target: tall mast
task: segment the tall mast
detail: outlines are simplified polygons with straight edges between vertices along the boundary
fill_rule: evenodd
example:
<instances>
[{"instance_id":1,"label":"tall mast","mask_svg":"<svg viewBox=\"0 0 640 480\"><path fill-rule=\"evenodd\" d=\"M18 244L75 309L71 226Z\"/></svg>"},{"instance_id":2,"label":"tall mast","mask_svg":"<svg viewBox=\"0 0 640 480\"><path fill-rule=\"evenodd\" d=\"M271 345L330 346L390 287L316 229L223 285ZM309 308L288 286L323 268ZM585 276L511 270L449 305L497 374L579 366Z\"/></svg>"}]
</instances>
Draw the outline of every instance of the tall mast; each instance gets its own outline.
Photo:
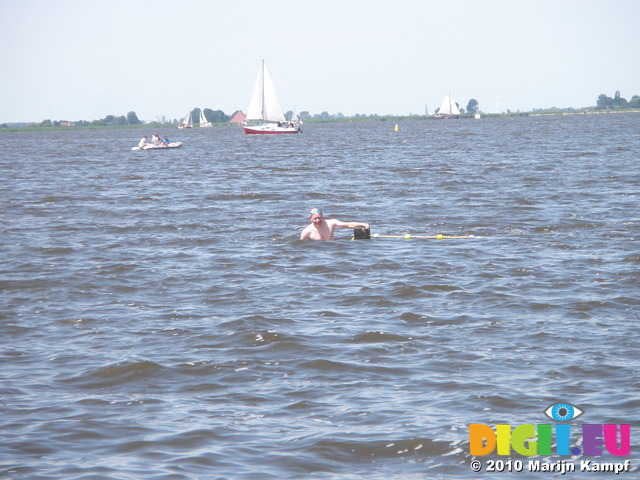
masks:
<instances>
[{"instance_id":1,"label":"tall mast","mask_svg":"<svg viewBox=\"0 0 640 480\"><path fill-rule=\"evenodd\" d=\"M262 63L262 84L261 86L262 90L261 94L262 98L262 117L264 121L265 119L265 93L264 89L265 83L265 63L263 58Z\"/></svg>"}]
</instances>

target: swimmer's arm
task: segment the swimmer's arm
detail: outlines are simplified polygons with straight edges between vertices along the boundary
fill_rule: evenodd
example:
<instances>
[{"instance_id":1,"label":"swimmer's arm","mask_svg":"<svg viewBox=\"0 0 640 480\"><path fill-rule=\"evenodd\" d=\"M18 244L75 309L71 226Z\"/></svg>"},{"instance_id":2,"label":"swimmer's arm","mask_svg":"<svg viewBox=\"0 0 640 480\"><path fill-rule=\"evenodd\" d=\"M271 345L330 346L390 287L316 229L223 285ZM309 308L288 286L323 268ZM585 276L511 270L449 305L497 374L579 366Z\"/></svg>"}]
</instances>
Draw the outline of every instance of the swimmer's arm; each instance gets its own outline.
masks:
<instances>
[{"instance_id":1,"label":"swimmer's arm","mask_svg":"<svg viewBox=\"0 0 640 480\"><path fill-rule=\"evenodd\" d=\"M348 229L363 228L368 229L369 227L369 223L350 221L352 222L344 222L336 220L335 221L335 227L342 228L350 228Z\"/></svg>"}]
</instances>

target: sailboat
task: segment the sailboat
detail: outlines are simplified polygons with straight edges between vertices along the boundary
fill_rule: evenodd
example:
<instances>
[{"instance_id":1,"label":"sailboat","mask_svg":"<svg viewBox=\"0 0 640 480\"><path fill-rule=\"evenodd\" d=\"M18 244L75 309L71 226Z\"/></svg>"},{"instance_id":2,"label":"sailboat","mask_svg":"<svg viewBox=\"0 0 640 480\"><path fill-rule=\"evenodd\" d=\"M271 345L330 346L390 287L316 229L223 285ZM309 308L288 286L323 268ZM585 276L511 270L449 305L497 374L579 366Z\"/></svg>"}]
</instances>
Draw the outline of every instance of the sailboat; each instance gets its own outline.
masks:
<instances>
[{"instance_id":1,"label":"sailboat","mask_svg":"<svg viewBox=\"0 0 640 480\"><path fill-rule=\"evenodd\" d=\"M286 120L281 108L270 76L263 59L261 67L258 74L245 120L242 124L245 134L280 134L297 133L300 131L299 122L295 120L289 121Z\"/></svg>"},{"instance_id":2,"label":"sailboat","mask_svg":"<svg viewBox=\"0 0 640 480\"><path fill-rule=\"evenodd\" d=\"M444 98L444 99L438 111L434 114L434 118L441 119L460 118L460 112L454 99L449 95Z\"/></svg>"},{"instance_id":3,"label":"sailboat","mask_svg":"<svg viewBox=\"0 0 640 480\"><path fill-rule=\"evenodd\" d=\"M207 120L204 114L204 111L201 109L200 113L199 122L200 127L212 127L212 123Z\"/></svg>"},{"instance_id":4,"label":"sailboat","mask_svg":"<svg viewBox=\"0 0 640 480\"><path fill-rule=\"evenodd\" d=\"M178 125L177 129L186 129L191 128L193 127L193 123L191 115L191 110L190 108L187 114L180 125Z\"/></svg>"}]
</instances>

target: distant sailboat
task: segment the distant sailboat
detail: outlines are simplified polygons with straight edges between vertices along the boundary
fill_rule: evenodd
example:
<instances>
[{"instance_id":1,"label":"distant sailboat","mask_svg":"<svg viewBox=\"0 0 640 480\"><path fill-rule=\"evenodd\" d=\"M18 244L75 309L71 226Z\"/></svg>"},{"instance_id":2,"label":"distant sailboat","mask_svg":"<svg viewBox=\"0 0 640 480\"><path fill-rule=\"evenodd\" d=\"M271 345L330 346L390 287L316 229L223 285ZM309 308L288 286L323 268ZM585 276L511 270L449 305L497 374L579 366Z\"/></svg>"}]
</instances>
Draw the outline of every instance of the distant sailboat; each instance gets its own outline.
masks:
<instances>
[{"instance_id":1,"label":"distant sailboat","mask_svg":"<svg viewBox=\"0 0 640 480\"><path fill-rule=\"evenodd\" d=\"M434 118L441 119L460 118L460 112L454 99L449 95L444 98L444 99L438 111L434 114Z\"/></svg>"},{"instance_id":2,"label":"distant sailboat","mask_svg":"<svg viewBox=\"0 0 640 480\"><path fill-rule=\"evenodd\" d=\"M191 128L193 127L193 123L191 115L191 110L190 108L187 114L180 125L178 125L177 129L186 129Z\"/></svg>"},{"instance_id":3,"label":"distant sailboat","mask_svg":"<svg viewBox=\"0 0 640 480\"><path fill-rule=\"evenodd\" d=\"M245 120L242 124L245 134L279 134L298 133L300 130L298 122L293 119L289 121L286 120L281 108L272 82L264 61L258 74Z\"/></svg>"},{"instance_id":4,"label":"distant sailboat","mask_svg":"<svg viewBox=\"0 0 640 480\"><path fill-rule=\"evenodd\" d=\"M199 126L202 127L212 127L212 123L207 120L204 114L204 110L201 110L200 113L199 122Z\"/></svg>"}]
</instances>

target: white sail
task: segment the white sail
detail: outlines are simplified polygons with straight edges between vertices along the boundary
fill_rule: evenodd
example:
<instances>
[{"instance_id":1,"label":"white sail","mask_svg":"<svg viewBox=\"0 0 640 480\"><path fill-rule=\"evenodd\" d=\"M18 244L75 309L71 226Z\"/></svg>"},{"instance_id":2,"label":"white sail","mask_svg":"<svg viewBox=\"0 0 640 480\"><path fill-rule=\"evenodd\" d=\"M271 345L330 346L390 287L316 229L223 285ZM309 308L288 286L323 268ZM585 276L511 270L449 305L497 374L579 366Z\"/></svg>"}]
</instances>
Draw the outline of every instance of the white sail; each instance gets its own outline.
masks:
<instances>
[{"instance_id":1,"label":"white sail","mask_svg":"<svg viewBox=\"0 0 640 480\"><path fill-rule=\"evenodd\" d=\"M451 98L451 106L452 106L451 110L452 115L460 115L461 113L458 107L456 102Z\"/></svg>"},{"instance_id":2,"label":"white sail","mask_svg":"<svg viewBox=\"0 0 640 480\"><path fill-rule=\"evenodd\" d=\"M255 120L270 121L286 121L279 103L271 78L263 61L261 68L258 75L249 106L246 117L247 121Z\"/></svg>"},{"instance_id":3,"label":"white sail","mask_svg":"<svg viewBox=\"0 0 640 480\"><path fill-rule=\"evenodd\" d=\"M252 120L263 120L262 109L262 97L261 93L262 89L262 69L258 75L253 91L251 99L246 116L245 120L249 121Z\"/></svg>"},{"instance_id":4,"label":"white sail","mask_svg":"<svg viewBox=\"0 0 640 480\"><path fill-rule=\"evenodd\" d=\"M185 129L192 128L192 125L191 110L190 108L187 114L183 120L181 124L179 124L177 128L181 129Z\"/></svg>"},{"instance_id":5,"label":"white sail","mask_svg":"<svg viewBox=\"0 0 640 480\"><path fill-rule=\"evenodd\" d=\"M211 127L212 125L206 118L206 117L203 110L201 108L199 120L200 127Z\"/></svg>"},{"instance_id":6,"label":"white sail","mask_svg":"<svg viewBox=\"0 0 640 480\"><path fill-rule=\"evenodd\" d=\"M439 115L460 115L460 112L454 100L451 96L446 96L443 101L438 112Z\"/></svg>"}]
</instances>

